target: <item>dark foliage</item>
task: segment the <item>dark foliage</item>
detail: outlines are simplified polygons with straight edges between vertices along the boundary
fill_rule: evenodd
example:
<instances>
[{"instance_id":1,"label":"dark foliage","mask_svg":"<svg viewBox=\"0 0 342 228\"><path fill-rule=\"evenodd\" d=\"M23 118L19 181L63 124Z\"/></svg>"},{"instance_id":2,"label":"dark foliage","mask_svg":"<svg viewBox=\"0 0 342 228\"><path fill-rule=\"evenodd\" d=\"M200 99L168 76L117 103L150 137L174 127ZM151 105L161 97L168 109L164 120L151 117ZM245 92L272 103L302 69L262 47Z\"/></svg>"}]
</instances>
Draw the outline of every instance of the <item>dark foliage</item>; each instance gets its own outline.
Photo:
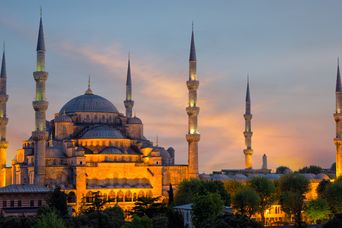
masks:
<instances>
[{"instance_id":1,"label":"dark foliage","mask_svg":"<svg viewBox=\"0 0 342 228\"><path fill-rule=\"evenodd\" d=\"M62 192L60 187L57 187L50 196L48 200L47 201L48 206L51 208L55 208L58 213L63 217L67 215L68 211L67 206L67 195L63 192Z\"/></svg>"},{"instance_id":2,"label":"dark foliage","mask_svg":"<svg viewBox=\"0 0 342 228\"><path fill-rule=\"evenodd\" d=\"M204 228L261 228L264 226L256 221L245 216L229 214L225 214L220 216L219 216L215 219L207 222L203 227Z\"/></svg>"},{"instance_id":3,"label":"dark foliage","mask_svg":"<svg viewBox=\"0 0 342 228\"><path fill-rule=\"evenodd\" d=\"M308 166L310 167L305 166L307 167L303 167L303 168L298 170L299 173L310 173L317 174L322 173L323 169L321 167L313 165Z\"/></svg>"},{"instance_id":4,"label":"dark foliage","mask_svg":"<svg viewBox=\"0 0 342 228\"><path fill-rule=\"evenodd\" d=\"M218 193L226 206L227 205L229 204L229 195L225 189L224 186L223 182L219 181L206 181L194 179L190 180L187 180L182 182L178 187L177 193L175 197L175 204L178 205L192 203L195 196L198 195L205 195L209 193Z\"/></svg>"},{"instance_id":5,"label":"dark foliage","mask_svg":"<svg viewBox=\"0 0 342 228\"><path fill-rule=\"evenodd\" d=\"M159 198L160 197L150 197L152 198L146 197L141 197L143 198L139 198L137 202L135 202L135 205L130 213L132 216L135 215L141 217L143 217L145 215L149 217L149 218L153 218L153 217L165 214L167 211L166 205L164 203L160 202L158 202Z\"/></svg>"},{"instance_id":6,"label":"dark foliage","mask_svg":"<svg viewBox=\"0 0 342 228\"><path fill-rule=\"evenodd\" d=\"M337 228L342 227L342 216L340 213L339 215L335 215L332 219L327 222L328 223L323 224L322 228Z\"/></svg>"},{"instance_id":7,"label":"dark foliage","mask_svg":"<svg viewBox=\"0 0 342 228\"><path fill-rule=\"evenodd\" d=\"M3 228L32 228L36 221L35 218L31 217L0 217L0 227Z\"/></svg>"}]
</instances>

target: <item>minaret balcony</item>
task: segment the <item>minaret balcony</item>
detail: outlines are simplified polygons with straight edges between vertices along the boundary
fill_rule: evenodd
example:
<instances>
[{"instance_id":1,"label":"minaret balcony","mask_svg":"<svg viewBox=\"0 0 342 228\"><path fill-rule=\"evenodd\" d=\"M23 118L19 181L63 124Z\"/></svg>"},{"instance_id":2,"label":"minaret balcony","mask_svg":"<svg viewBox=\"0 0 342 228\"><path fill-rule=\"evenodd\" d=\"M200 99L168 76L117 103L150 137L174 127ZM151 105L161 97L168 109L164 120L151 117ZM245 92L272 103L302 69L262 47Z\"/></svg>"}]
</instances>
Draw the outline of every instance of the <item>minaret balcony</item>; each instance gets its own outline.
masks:
<instances>
[{"instance_id":1,"label":"minaret balcony","mask_svg":"<svg viewBox=\"0 0 342 228\"><path fill-rule=\"evenodd\" d=\"M197 90L199 86L199 81L197 80L189 80L185 83L187 83L188 90L193 91L193 90Z\"/></svg>"},{"instance_id":2,"label":"minaret balcony","mask_svg":"<svg viewBox=\"0 0 342 228\"><path fill-rule=\"evenodd\" d=\"M197 116L199 114L200 108L198 107L186 107L186 111L189 116Z\"/></svg>"},{"instance_id":3,"label":"minaret balcony","mask_svg":"<svg viewBox=\"0 0 342 228\"><path fill-rule=\"evenodd\" d=\"M192 134L187 134L186 136L186 140L189 142L199 142L200 140L200 134L198 133L194 133Z\"/></svg>"},{"instance_id":4,"label":"minaret balcony","mask_svg":"<svg viewBox=\"0 0 342 228\"><path fill-rule=\"evenodd\" d=\"M8 101L8 95L2 95L4 94L0 95L0 104L5 103Z\"/></svg>"},{"instance_id":5,"label":"minaret balcony","mask_svg":"<svg viewBox=\"0 0 342 228\"><path fill-rule=\"evenodd\" d=\"M342 119L342 113L334 113L334 116L333 114L335 121L338 121Z\"/></svg>"},{"instance_id":6,"label":"minaret balcony","mask_svg":"<svg viewBox=\"0 0 342 228\"><path fill-rule=\"evenodd\" d=\"M133 107L134 103L134 101L132 100L126 100L125 99L124 104L126 108L131 107Z\"/></svg>"},{"instance_id":7,"label":"minaret balcony","mask_svg":"<svg viewBox=\"0 0 342 228\"><path fill-rule=\"evenodd\" d=\"M1 140L0 143L0 149L7 149L8 147L8 142L5 140Z\"/></svg>"},{"instance_id":8,"label":"minaret balcony","mask_svg":"<svg viewBox=\"0 0 342 228\"><path fill-rule=\"evenodd\" d=\"M8 118L5 116L1 117L0 118L0 126L4 126L5 125L6 126L8 122Z\"/></svg>"},{"instance_id":9,"label":"minaret balcony","mask_svg":"<svg viewBox=\"0 0 342 228\"><path fill-rule=\"evenodd\" d=\"M48 72L42 71L35 71L33 74L33 76L36 82L37 81L46 81L48 78Z\"/></svg>"},{"instance_id":10,"label":"minaret balcony","mask_svg":"<svg viewBox=\"0 0 342 228\"><path fill-rule=\"evenodd\" d=\"M252 114L244 114L245 121L246 120L251 120L252 118Z\"/></svg>"},{"instance_id":11,"label":"minaret balcony","mask_svg":"<svg viewBox=\"0 0 342 228\"><path fill-rule=\"evenodd\" d=\"M35 130L37 131L33 131L32 134L32 139L35 141L39 141L46 140L44 141L48 140L48 133L49 132L45 131Z\"/></svg>"},{"instance_id":12,"label":"minaret balcony","mask_svg":"<svg viewBox=\"0 0 342 228\"><path fill-rule=\"evenodd\" d=\"M253 153L253 149L244 149L243 152L245 155L252 155Z\"/></svg>"},{"instance_id":13,"label":"minaret balcony","mask_svg":"<svg viewBox=\"0 0 342 228\"><path fill-rule=\"evenodd\" d=\"M46 111L48 107L48 102L46 101L33 101L32 104L35 111Z\"/></svg>"}]
</instances>

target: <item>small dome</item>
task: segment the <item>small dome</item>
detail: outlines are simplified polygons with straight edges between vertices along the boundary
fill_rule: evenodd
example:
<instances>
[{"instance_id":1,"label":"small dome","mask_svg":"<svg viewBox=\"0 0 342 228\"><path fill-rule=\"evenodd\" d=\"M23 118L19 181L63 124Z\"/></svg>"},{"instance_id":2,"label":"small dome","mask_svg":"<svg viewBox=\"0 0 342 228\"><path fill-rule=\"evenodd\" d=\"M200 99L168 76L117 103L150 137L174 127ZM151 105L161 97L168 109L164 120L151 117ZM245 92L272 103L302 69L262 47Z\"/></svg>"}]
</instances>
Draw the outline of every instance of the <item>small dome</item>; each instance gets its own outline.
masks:
<instances>
[{"instance_id":1,"label":"small dome","mask_svg":"<svg viewBox=\"0 0 342 228\"><path fill-rule=\"evenodd\" d=\"M60 111L60 114L64 113L86 112L98 112L113 113L117 113L118 111L114 105L111 102L104 98L100 96L90 93L86 93L86 94L76 97L72 99L64 105Z\"/></svg>"},{"instance_id":2,"label":"small dome","mask_svg":"<svg viewBox=\"0 0 342 228\"><path fill-rule=\"evenodd\" d=\"M128 118L127 122L128 120L128 124L142 124L142 121L137 117L131 117L133 118Z\"/></svg>"},{"instance_id":3,"label":"small dome","mask_svg":"<svg viewBox=\"0 0 342 228\"><path fill-rule=\"evenodd\" d=\"M109 126L105 126L107 125L103 126L99 126L91 129L84 133L83 136L80 137L83 139L87 139L106 138L124 138L120 131Z\"/></svg>"},{"instance_id":4,"label":"small dome","mask_svg":"<svg viewBox=\"0 0 342 228\"><path fill-rule=\"evenodd\" d=\"M311 173L304 173L306 174L302 174L308 179L311 180L316 178L316 175Z\"/></svg>"},{"instance_id":5,"label":"small dome","mask_svg":"<svg viewBox=\"0 0 342 228\"><path fill-rule=\"evenodd\" d=\"M69 116L64 113L63 114L56 117L55 118L55 122L72 122L72 120Z\"/></svg>"},{"instance_id":6,"label":"small dome","mask_svg":"<svg viewBox=\"0 0 342 228\"><path fill-rule=\"evenodd\" d=\"M282 176L279 174L272 173L270 174L266 174L266 176L264 176L268 179L273 180L277 180Z\"/></svg>"},{"instance_id":7,"label":"small dome","mask_svg":"<svg viewBox=\"0 0 342 228\"><path fill-rule=\"evenodd\" d=\"M318 174L316 175L316 179L319 179L324 180L322 179L326 180L330 180L329 176L323 173Z\"/></svg>"},{"instance_id":8,"label":"small dome","mask_svg":"<svg viewBox=\"0 0 342 228\"><path fill-rule=\"evenodd\" d=\"M233 178L236 180L245 180L248 178L243 174L236 174Z\"/></svg>"}]
</instances>

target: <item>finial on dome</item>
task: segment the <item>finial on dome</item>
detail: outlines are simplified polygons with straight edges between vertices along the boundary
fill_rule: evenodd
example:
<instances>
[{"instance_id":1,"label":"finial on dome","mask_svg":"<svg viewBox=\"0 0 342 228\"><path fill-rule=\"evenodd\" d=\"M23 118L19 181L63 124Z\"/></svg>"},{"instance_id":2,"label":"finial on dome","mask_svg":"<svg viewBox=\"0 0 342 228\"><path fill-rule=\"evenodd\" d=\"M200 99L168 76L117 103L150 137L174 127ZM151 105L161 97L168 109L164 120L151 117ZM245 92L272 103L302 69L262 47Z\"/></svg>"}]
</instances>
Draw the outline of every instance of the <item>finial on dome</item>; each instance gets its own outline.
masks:
<instances>
[{"instance_id":1,"label":"finial on dome","mask_svg":"<svg viewBox=\"0 0 342 228\"><path fill-rule=\"evenodd\" d=\"M86 94L91 95L89 94L93 94L92 90L91 89L91 83L90 76L89 74L88 83L88 88L85 93Z\"/></svg>"}]
</instances>

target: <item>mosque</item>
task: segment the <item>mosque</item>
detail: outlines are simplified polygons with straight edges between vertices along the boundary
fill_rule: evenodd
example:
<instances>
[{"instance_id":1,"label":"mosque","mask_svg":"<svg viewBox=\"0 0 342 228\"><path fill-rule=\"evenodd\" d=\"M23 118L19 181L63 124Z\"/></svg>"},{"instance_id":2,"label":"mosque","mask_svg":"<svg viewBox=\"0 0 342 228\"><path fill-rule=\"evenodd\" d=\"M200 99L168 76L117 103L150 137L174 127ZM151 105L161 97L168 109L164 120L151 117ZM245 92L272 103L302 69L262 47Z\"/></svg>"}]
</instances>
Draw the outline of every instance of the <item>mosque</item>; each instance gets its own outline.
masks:
<instances>
[{"instance_id":1,"label":"mosque","mask_svg":"<svg viewBox=\"0 0 342 228\"><path fill-rule=\"evenodd\" d=\"M142 119L132 115L134 106L130 58L128 62L126 85L125 114L121 113L111 101L94 93L89 82L85 93L73 98L64 105L52 120L46 120L46 113L48 106L46 88L45 84L48 78L48 73L45 68L45 56L46 52L42 19L41 15L38 36L36 70L33 75L36 84L35 98L32 103L35 114L35 126L30 137L23 142L22 148L17 150L11 167L6 167L6 156L8 145L6 130L8 119L6 112L6 105L8 98L6 87L7 74L6 70L5 49L3 53L0 80L0 186L10 189L22 186L43 186L52 189L58 185L68 196L68 203L77 211L83 201L91 202L95 192L106 198L109 202L118 203L121 207L128 209L134 205L134 201L143 196L165 196L171 184L176 187L183 179L198 178L198 143L200 139L198 128L198 120L199 108L197 104L197 92L199 85L196 72L196 55L194 37L192 30L189 61L189 76L186 84L189 94L186 110L188 117L188 131L185 137L188 143L188 164L182 165L175 164L175 151L172 147L166 148L154 144L144 136Z\"/></svg>"}]
</instances>

